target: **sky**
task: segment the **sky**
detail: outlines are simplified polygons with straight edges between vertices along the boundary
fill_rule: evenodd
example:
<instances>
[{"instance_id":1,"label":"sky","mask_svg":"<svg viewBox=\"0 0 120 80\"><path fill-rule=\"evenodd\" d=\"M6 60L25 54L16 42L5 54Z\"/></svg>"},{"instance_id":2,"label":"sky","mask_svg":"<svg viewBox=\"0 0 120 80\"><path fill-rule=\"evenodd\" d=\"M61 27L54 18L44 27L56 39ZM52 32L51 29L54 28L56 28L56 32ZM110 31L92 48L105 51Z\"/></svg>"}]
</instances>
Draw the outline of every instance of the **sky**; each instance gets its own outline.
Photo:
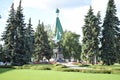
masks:
<instances>
[{"instance_id":1,"label":"sky","mask_svg":"<svg viewBox=\"0 0 120 80\"><path fill-rule=\"evenodd\" d=\"M84 20L85 16L87 13L90 6L91 5L95 14L99 11L101 12L101 17L103 21L103 17L104 18L107 5L108 0L22 0L23 13L25 17L25 21L27 24L30 17L32 19L32 23L34 30L36 29L38 22L39 19L42 23L43 21L45 25L51 25L52 29L56 28L55 27L56 17L56 8L59 8L60 11L59 16L62 26L64 31L67 30L74 32L80 35L80 40L82 40L82 28L84 24ZM15 10L18 6L19 2L19 0L0 0L0 15L3 17L0 20L0 35L2 34L5 29L6 25L6 21L8 18L10 8L13 2L14 4ZM117 15L119 18L120 20L120 0L115 0L116 7L117 11Z\"/></svg>"}]
</instances>

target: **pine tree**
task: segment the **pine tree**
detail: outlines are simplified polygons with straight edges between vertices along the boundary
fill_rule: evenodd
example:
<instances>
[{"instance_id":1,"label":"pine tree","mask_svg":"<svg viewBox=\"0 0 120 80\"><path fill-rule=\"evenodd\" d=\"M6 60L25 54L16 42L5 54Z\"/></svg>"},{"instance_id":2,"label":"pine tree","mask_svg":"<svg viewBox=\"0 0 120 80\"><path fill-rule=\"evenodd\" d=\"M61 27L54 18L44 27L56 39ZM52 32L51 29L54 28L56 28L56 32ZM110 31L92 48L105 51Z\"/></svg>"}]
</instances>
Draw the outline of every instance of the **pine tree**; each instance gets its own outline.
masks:
<instances>
[{"instance_id":1,"label":"pine tree","mask_svg":"<svg viewBox=\"0 0 120 80\"><path fill-rule=\"evenodd\" d=\"M30 26L32 26L31 22L31 18L30 17L28 25L25 32L26 33L25 36L26 40L25 38L26 48L27 58L30 63L31 59L31 58L34 51L34 31L32 27Z\"/></svg>"},{"instance_id":2,"label":"pine tree","mask_svg":"<svg viewBox=\"0 0 120 80\"><path fill-rule=\"evenodd\" d=\"M42 22L42 24L40 24L40 20L36 30L35 35L35 42L34 47L35 45L35 51L34 55L35 59L39 62L41 59L42 61L44 56L45 57L49 60L51 56L50 54L51 50L49 43L48 38L47 32L44 30L44 26Z\"/></svg>"},{"instance_id":3,"label":"pine tree","mask_svg":"<svg viewBox=\"0 0 120 80\"><path fill-rule=\"evenodd\" d=\"M90 8L86 16L85 17L85 24L83 28L83 40L82 53L82 57L85 61L89 62L88 61L94 64L96 62L95 59L97 55L99 48L98 46L99 44L98 36L100 31L100 27L99 26L100 22L99 18L101 17L97 17L94 15L92 7L90 5ZM93 59L95 60L92 60Z\"/></svg>"},{"instance_id":4,"label":"pine tree","mask_svg":"<svg viewBox=\"0 0 120 80\"><path fill-rule=\"evenodd\" d=\"M92 45L91 43L92 47L91 46L92 50L93 53L91 59L92 57L92 62L91 60L92 64L96 64L98 62L99 54L99 50L100 38L100 34L101 26L100 28L101 20L100 12L98 12L96 17L97 18L93 20L94 22L94 24L92 26L92 34L91 32L92 36Z\"/></svg>"},{"instance_id":5,"label":"pine tree","mask_svg":"<svg viewBox=\"0 0 120 80\"><path fill-rule=\"evenodd\" d=\"M15 37L14 39L15 35L16 27L15 15L14 4L12 4L10 12L9 17L7 21L7 25L5 29L7 31L4 31L2 35L2 39L4 42L4 51L6 56L11 58L11 62L12 60L12 58L14 54L14 43Z\"/></svg>"},{"instance_id":6,"label":"pine tree","mask_svg":"<svg viewBox=\"0 0 120 80\"><path fill-rule=\"evenodd\" d=\"M3 58L4 54L3 51L3 47L0 43L0 62L3 62Z\"/></svg>"},{"instance_id":7,"label":"pine tree","mask_svg":"<svg viewBox=\"0 0 120 80\"><path fill-rule=\"evenodd\" d=\"M120 30L119 28L119 33L117 35L117 44L116 48L117 52L117 62L120 63Z\"/></svg>"},{"instance_id":8,"label":"pine tree","mask_svg":"<svg viewBox=\"0 0 120 80\"><path fill-rule=\"evenodd\" d=\"M21 4L21 0L20 0L19 5L17 8L17 11L15 16L16 22L16 29L15 42L14 40L15 44L15 54L13 58L13 65L22 65L26 63L27 63L26 51L25 48L26 50L25 43L25 26L23 12L22 13L23 10Z\"/></svg>"},{"instance_id":9,"label":"pine tree","mask_svg":"<svg viewBox=\"0 0 120 80\"><path fill-rule=\"evenodd\" d=\"M116 18L116 10L117 12L116 7L114 1L115 0L109 0L108 5L107 3L107 8L106 13L103 24L102 36L103 36L101 40L102 47L101 48L101 57L103 61L103 63L107 65L111 65L115 63L117 58L116 57L117 52L116 49L116 35L118 32L117 33L118 26L120 22L119 21L117 16Z\"/></svg>"}]
</instances>

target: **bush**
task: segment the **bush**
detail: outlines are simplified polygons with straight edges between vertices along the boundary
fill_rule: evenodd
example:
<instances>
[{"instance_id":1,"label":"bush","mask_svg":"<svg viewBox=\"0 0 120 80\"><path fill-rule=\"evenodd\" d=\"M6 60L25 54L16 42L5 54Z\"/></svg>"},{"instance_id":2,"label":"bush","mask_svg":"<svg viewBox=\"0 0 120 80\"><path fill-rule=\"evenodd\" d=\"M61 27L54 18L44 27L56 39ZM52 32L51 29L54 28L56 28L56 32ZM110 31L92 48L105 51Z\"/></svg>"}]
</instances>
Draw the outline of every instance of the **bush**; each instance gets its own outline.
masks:
<instances>
[{"instance_id":1,"label":"bush","mask_svg":"<svg viewBox=\"0 0 120 80\"><path fill-rule=\"evenodd\" d=\"M31 67L31 65L24 65L22 66L13 66L13 68L18 69L30 69Z\"/></svg>"},{"instance_id":2,"label":"bush","mask_svg":"<svg viewBox=\"0 0 120 80\"><path fill-rule=\"evenodd\" d=\"M111 74L112 73L111 70L100 70L96 69L98 70L94 69L74 69L68 68L65 68L61 69L61 71L70 72L77 72L90 73L98 73Z\"/></svg>"},{"instance_id":3,"label":"bush","mask_svg":"<svg viewBox=\"0 0 120 80\"><path fill-rule=\"evenodd\" d=\"M62 66L62 64L55 64L52 66Z\"/></svg>"},{"instance_id":4,"label":"bush","mask_svg":"<svg viewBox=\"0 0 120 80\"><path fill-rule=\"evenodd\" d=\"M31 69L38 70L51 70L51 68L46 66L32 66Z\"/></svg>"},{"instance_id":5,"label":"bush","mask_svg":"<svg viewBox=\"0 0 120 80\"><path fill-rule=\"evenodd\" d=\"M79 65L79 67L89 67L90 65L85 64L83 65Z\"/></svg>"},{"instance_id":6,"label":"bush","mask_svg":"<svg viewBox=\"0 0 120 80\"><path fill-rule=\"evenodd\" d=\"M79 72L79 69L73 69L69 68L65 68L61 71L70 72Z\"/></svg>"},{"instance_id":7,"label":"bush","mask_svg":"<svg viewBox=\"0 0 120 80\"><path fill-rule=\"evenodd\" d=\"M0 68L14 68L12 66L8 65L4 65L0 66Z\"/></svg>"},{"instance_id":8,"label":"bush","mask_svg":"<svg viewBox=\"0 0 120 80\"><path fill-rule=\"evenodd\" d=\"M23 69L22 66L13 66L14 69Z\"/></svg>"},{"instance_id":9,"label":"bush","mask_svg":"<svg viewBox=\"0 0 120 80\"><path fill-rule=\"evenodd\" d=\"M24 65L23 64L22 69L29 69L33 66L31 65Z\"/></svg>"},{"instance_id":10,"label":"bush","mask_svg":"<svg viewBox=\"0 0 120 80\"><path fill-rule=\"evenodd\" d=\"M65 68L69 68L67 66L63 65L59 64L61 65L57 65L53 67L53 70L60 71L61 71Z\"/></svg>"},{"instance_id":11,"label":"bush","mask_svg":"<svg viewBox=\"0 0 120 80\"><path fill-rule=\"evenodd\" d=\"M98 69L100 70L96 69L85 69L80 71L83 71L81 72L88 73L106 73L104 74L108 73L106 74L111 74L111 70L102 70Z\"/></svg>"},{"instance_id":12,"label":"bush","mask_svg":"<svg viewBox=\"0 0 120 80\"><path fill-rule=\"evenodd\" d=\"M112 74L120 74L120 70L112 70Z\"/></svg>"},{"instance_id":13,"label":"bush","mask_svg":"<svg viewBox=\"0 0 120 80\"><path fill-rule=\"evenodd\" d=\"M111 69L114 70L120 71L120 67L116 67L116 68Z\"/></svg>"}]
</instances>

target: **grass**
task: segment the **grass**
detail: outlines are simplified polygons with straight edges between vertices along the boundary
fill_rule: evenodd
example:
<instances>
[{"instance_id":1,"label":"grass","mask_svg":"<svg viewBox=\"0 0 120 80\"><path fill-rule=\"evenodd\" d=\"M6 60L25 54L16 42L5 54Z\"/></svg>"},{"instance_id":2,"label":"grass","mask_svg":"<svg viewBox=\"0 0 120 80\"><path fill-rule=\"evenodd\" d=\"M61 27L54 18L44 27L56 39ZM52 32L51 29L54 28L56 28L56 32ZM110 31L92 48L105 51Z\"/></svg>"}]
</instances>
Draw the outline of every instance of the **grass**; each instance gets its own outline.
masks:
<instances>
[{"instance_id":1,"label":"grass","mask_svg":"<svg viewBox=\"0 0 120 80\"><path fill-rule=\"evenodd\" d=\"M0 80L120 80L120 75L118 74L94 74L88 73L72 72L63 72L51 70L46 70L48 71L44 70L40 70L24 69L10 69L10 70L8 69L0 68L0 72L3 71L0 74ZM6 71L4 72L3 72L4 70Z\"/></svg>"}]
</instances>

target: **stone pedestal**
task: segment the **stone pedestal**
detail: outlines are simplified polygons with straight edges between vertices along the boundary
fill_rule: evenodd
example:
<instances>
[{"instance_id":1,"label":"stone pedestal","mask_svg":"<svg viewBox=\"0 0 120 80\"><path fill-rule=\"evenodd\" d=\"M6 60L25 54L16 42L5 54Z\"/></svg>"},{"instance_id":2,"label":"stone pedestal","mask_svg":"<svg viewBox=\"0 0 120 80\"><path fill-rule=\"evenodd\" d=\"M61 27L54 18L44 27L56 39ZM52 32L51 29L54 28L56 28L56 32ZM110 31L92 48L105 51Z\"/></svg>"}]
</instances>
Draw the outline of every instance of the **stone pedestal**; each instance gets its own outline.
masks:
<instances>
[{"instance_id":1,"label":"stone pedestal","mask_svg":"<svg viewBox=\"0 0 120 80\"><path fill-rule=\"evenodd\" d=\"M62 49L61 48L58 48L54 49L53 53L54 51L54 57L57 62L63 62L64 60L63 54L62 53Z\"/></svg>"}]
</instances>

